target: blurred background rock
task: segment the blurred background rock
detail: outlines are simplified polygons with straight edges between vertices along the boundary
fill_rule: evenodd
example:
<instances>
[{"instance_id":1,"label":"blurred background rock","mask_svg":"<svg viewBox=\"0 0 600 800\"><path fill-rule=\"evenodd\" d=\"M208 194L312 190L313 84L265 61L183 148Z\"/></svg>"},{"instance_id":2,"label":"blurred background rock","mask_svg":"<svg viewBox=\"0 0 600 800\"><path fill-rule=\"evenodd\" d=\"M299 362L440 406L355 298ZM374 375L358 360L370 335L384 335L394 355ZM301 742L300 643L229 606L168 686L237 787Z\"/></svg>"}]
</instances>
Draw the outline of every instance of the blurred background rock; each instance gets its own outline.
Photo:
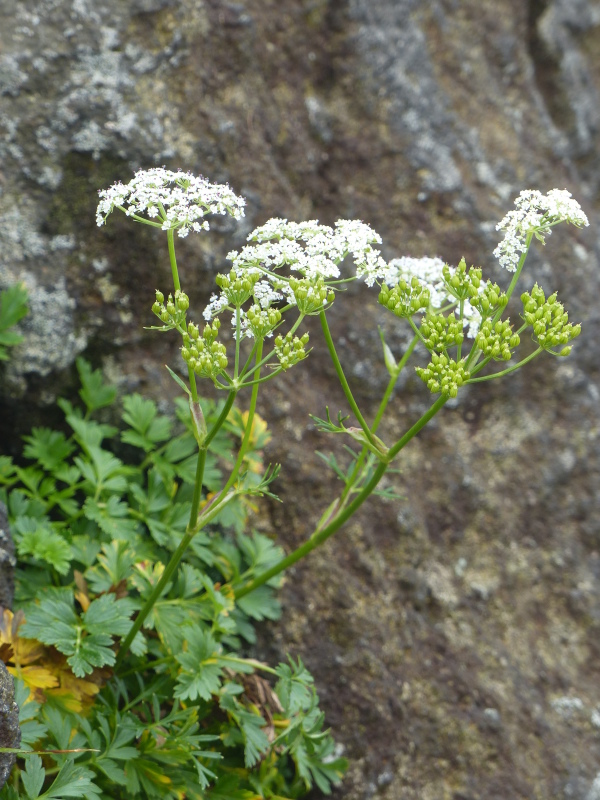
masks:
<instances>
[{"instance_id":1,"label":"blurred background rock","mask_svg":"<svg viewBox=\"0 0 600 800\"><path fill-rule=\"evenodd\" d=\"M328 545L294 570L283 591L284 620L264 634L263 657L301 656L314 673L328 719L352 764L339 796L355 800L375 796L391 800L600 798L600 556L598 407L600 116L600 3L584 0L193 0L2 0L0 12L0 287L22 278L29 288L31 313L21 327L26 338L2 373L0 435L4 452L19 452L19 434L59 419L53 400L74 388L73 360L83 352L125 391L147 392L167 403L175 390L162 365L177 360L176 340L146 333L155 289L170 286L165 239L114 214L104 229L95 226L96 191L149 166L180 167L230 185L248 199L246 220L214 219L211 234L190 237L178 245L183 284L197 308L207 299L227 253L270 216L305 219L361 218L383 235L385 257L438 255L454 265L461 257L505 281L491 254L499 238L495 227L522 188L569 189L591 219L585 232L563 226L527 260L527 281L558 292L583 331L569 360L541 359L510 379L465 390L408 449L390 483L407 498L402 504L376 500ZM279 491L287 503L263 510L259 523L289 549L304 540L333 490L312 450L331 446L312 429L307 414L344 405L321 347L264 396L262 411L276 433L268 458L285 461ZM331 317L357 396L372 411L385 378L376 324L383 324L392 349L400 354L409 334L394 317L382 318L374 292L357 288L336 303ZM410 425L431 400L420 381L410 374L396 393L386 438Z\"/></svg>"}]
</instances>

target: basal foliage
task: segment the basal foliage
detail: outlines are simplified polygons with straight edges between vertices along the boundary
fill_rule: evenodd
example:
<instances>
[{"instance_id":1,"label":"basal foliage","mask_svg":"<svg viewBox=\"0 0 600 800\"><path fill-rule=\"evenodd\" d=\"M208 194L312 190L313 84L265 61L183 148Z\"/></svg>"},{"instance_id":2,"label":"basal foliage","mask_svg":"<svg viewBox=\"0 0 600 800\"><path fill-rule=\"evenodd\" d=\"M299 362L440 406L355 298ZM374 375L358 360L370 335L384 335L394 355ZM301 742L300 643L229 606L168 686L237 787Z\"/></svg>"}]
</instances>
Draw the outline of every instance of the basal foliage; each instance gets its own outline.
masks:
<instances>
[{"instance_id":1,"label":"basal foliage","mask_svg":"<svg viewBox=\"0 0 600 800\"><path fill-rule=\"evenodd\" d=\"M274 565L283 553L267 536L248 532L248 498L234 498L209 528L197 533L174 580L167 584L132 644L130 656L116 677L115 648L131 628L131 620L156 584L181 539L189 517L197 447L186 402L179 404L177 421L158 413L155 403L136 394L122 398L122 429L98 421L98 410L115 403L116 392L82 358L78 362L81 405L60 401L69 433L39 427L25 438L25 465L0 457L0 482L8 507L19 560L15 614L5 609L0 624L0 655L17 681L24 746L44 754L23 757L0 798L204 798L297 797L315 783L325 792L340 778L345 764L334 756L334 743L324 727L311 677L299 660L273 669L243 656L244 649L255 640L254 622L280 617L276 578L235 604L231 587ZM245 414L235 409L213 441L203 477L207 499L222 487L222 468L245 429ZM265 422L255 416L245 467L250 476L263 472L261 451L269 437ZM220 407L204 404L208 425L219 416Z\"/></svg>"}]
</instances>

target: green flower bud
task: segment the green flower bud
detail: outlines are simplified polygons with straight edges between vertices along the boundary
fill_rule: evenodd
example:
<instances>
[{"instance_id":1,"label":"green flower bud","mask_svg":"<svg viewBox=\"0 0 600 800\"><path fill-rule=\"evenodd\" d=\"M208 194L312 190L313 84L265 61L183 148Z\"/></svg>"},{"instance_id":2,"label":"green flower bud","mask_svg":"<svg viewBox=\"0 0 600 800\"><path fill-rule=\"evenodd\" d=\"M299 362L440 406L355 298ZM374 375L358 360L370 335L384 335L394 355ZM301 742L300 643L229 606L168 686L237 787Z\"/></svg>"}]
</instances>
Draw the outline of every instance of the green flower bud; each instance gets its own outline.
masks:
<instances>
[{"instance_id":1,"label":"green flower bud","mask_svg":"<svg viewBox=\"0 0 600 800\"><path fill-rule=\"evenodd\" d=\"M572 347L570 346L566 346L568 347L565 347L560 351L558 355L562 357L565 357L569 355L572 349Z\"/></svg>"},{"instance_id":2,"label":"green flower bud","mask_svg":"<svg viewBox=\"0 0 600 800\"><path fill-rule=\"evenodd\" d=\"M156 290L156 301L161 304L164 302L164 297L163 293L158 290Z\"/></svg>"},{"instance_id":3,"label":"green flower bud","mask_svg":"<svg viewBox=\"0 0 600 800\"><path fill-rule=\"evenodd\" d=\"M177 308L181 311L186 311L189 307L189 299L187 295L182 292L176 295Z\"/></svg>"}]
</instances>

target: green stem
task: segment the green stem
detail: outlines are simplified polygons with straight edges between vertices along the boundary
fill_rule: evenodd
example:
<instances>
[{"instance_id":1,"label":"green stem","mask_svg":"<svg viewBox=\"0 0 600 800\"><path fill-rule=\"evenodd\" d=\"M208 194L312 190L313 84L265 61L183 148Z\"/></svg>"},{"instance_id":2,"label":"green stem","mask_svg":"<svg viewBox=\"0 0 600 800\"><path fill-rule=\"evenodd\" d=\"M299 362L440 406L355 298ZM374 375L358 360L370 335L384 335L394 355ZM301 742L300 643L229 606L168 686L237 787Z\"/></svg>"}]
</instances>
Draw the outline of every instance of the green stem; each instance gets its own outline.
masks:
<instances>
[{"instance_id":1,"label":"green stem","mask_svg":"<svg viewBox=\"0 0 600 800\"><path fill-rule=\"evenodd\" d=\"M314 549L322 544L346 522L358 509L372 493L387 470L390 461L420 431L443 406L449 398L441 396L429 409L404 435L401 439L390 448L388 461L380 462L370 479L356 496L352 502L338 512L334 518L321 529L317 528L306 542L269 569L259 575L248 584L235 591L235 598L238 599L250 593L310 553Z\"/></svg>"},{"instance_id":2,"label":"green stem","mask_svg":"<svg viewBox=\"0 0 600 800\"><path fill-rule=\"evenodd\" d=\"M159 581L139 613L128 635L122 643L117 656L116 670L128 651L135 636L140 629L170 579L177 568L184 554L196 533L200 530L201 524L206 524L218 511L213 507L210 512L210 516L199 515L204 470L208 446L225 421L236 397L236 391L231 391L217 420L207 435L200 450L199 448L191 511L186 532L177 548L171 557ZM228 502L227 491L222 491L221 496L224 502Z\"/></svg>"},{"instance_id":3,"label":"green stem","mask_svg":"<svg viewBox=\"0 0 600 800\"><path fill-rule=\"evenodd\" d=\"M207 435L203 443L203 447L206 449L227 418L235 400L237 394L237 390L231 390L228 395L224 405L217 420Z\"/></svg>"},{"instance_id":4,"label":"green stem","mask_svg":"<svg viewBox=\"0 0 600 800\"><path fill-rule=\"evenodd\" d=\"M383 397L371 428L372 433L375 434L377 430L390 399L395 386L401 373L413 352L419 340L419 336L417 333L413 338L399 363L391 376L385 391Z\"/></svg>"},{"instance_id":5,"label":"green stem","mask_svg":"<svg viewBox=\"0 0 600 800\"><path fill-rule=\"evenodd\" d=\"M175 290L177 291L181 289L175 253L174 238L174 230L171 228L167 230L168 248L173 280Z\"/></svg>"},{"instance_id":6,"label":"green stem","mask_svg":"<svg viewBox=\"0 0 600 800\"><path fill-rule=\"evenodd\" d=\"M237 479L240 470L250 444L253 421L255 414L259 385L258 380L260 376L260 367L257 367L254 372L256 382L252 388L250 404L246 428L240 449L233 469L221 493L224 497ZM256 358L257 362L261 362L263 342L261 341L258 345L256 353Z\"/></svg>"},{"instance_id":7,"label":"green stem","mask_svg":"<svg viewBox=\"0 0 600 800\"><path fill-rule=\"evenodd\" d=\"M542 352L544 348L538 347L538 349L534 351L528 356L513 366L506 369L500 372L478 378L471 378L465 383L469 384L477 382L481 382L498 378L509 374L520 368Z\"/></svg>"},{"instance_id":8,"label":"green stem","mask_svg":"<svg viewBox=\"0 0 600 800\"><path fill-rule=\"evenodd\" d=\"M326 318L325 312L321 311L319 315L323 332L331 358L333 363L339 380L347 400L367 439L375 446L373 435L360 411L351 391L336 351Z\"/></svg>"},{"instance_id":9,"label":"green stem","mask_svg":"<svg viewBox=\"0 0 600 800\"><path fill-rule=\"evenodd\" d=\"M525 249L520 258L515 272L506 292L507 297L509 300L514 290L518 281L528 253L534 234L531 230L526 236ZM504 310L504 307L497 310L492 319L492 325L500 318Z\"/></svg>"},{"instance_id":10,"label":"green stem","mask_svg":"<svg viewBox=\"0 0 600 800\"><path fill-rule=\"evenodd\" d=\"M371 432L375 434L380 424L396 384L401 373L413 352L420 338L417 333L413 338L402 358L391 375L371 428ZM357 478L360 473L369 451L367 447L363 447L362 451L356 462L353 470L340 497L340 508L344 505L355 484Z\"/></svg>"},{"instance_id":11,"label":"green stem","mask_svg":"<svg viewBox=\"0 0 600 800\"><path fill-rule=\"evenodd\" d=\"M196 520L195 524L192 524L192 513L185 533L165 568L163 573L135 620L127 636L121 644L116 658L115 671L117 671L125 656L128 652L132 642L175 572L184 554L194 537L202 527L210 522L235 495L235 491L226 495L222 492L218 501L206 506Z\"/></svg>"}]
</instances>

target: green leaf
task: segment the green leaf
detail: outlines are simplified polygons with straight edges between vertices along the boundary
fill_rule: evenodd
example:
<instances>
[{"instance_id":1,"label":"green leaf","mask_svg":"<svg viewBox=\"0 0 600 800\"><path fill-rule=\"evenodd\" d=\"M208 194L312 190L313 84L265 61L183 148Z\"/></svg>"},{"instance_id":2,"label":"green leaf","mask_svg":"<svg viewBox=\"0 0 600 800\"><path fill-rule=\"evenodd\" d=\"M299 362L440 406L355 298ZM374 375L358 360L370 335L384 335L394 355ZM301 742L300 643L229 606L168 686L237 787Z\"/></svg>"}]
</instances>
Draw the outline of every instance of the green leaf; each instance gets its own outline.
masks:
<instances>
[{"instance_id":1,"label":"green leaf","mask_svg":"<svg viewBox=\"0 0 600 800\"><path fill-rule=\"evenodd\" d=\"M0 456L0 481L4 482L9 480L14 474L15 469L12 458L8 456Z\"/></svg>"},{"instance_id":2,"label":"green leaf","mask_svg":"<svg viewBox=\"0 0 600 800\"><path fill-rule=\"evenodd\" d=\"M384 362L387 370L391 377L397 376L398 372L397 364L391 350L385 341L383 330L379 327L378 329L383 349L384 357Z\"/></svg>"},{"instance_id":3,"label":"green leaf","mask_svg":"<svg viewBox=\"0 0 600 800\"><path fill-rule=\"evenodd\" d=\"M133 394L125 397L123 401L124 410L123 419L132 429L121 434L121 438L125 442L140 448L147 452L154 449L155 445L170 438L171 432L171 421L167 416L157 415L156 403L137 394Z\"/></svg>"},{"instance_id":4,"label":"green leaf","mask_svg":"<svg viewBox=\"0 0 600 800\"><path fill-rule=\"evenodd\" d=\"M134 520L126 518L129 512L129 505L112 494L105 502L99 502L90 497L86 498L83 508L86 518L96 522L102 531L115 539L130 541L138 528L138 523Z\"/></svg>"},{"instance_id":5,"label":"green leaf","mask_svg":"<svg viewBox=\"0 0 600 800\"><path fill-rule=\"evenodd\" d=\"M18 555L22 557L30 555L51 565L59 574L64 575L69 571L72 554L72 549L69 543L65 541L61 535L51 529L49 525L30 518L19 518L19 528L22 534L17 546ZM27 519L28 529L23 525Z\"/></svg>"},{"instance_id":6,"label":"green leaf","mask_svg":"<svg viewBox=\"0 0 600 800\"><path fill-rule=\"evenodd\" d=\"M256 797L256 793L239 787L240 779L234 775L226 775L219 778L216 784L206 793L206 800L251 800Z\"/></svg>"},{"instance_id":7,"label":"green leaf","mask_svg":"<svg viewBox=\"0 0 600 800\"><path fill-rule=\"evenodd\" d=\"M80 798L84 798L90 800L101 797L102 793L100 789L93 783L93 772L85 767L76 765L71 758L64 763L50 788L40 796L40 800L62 800L67 797Z\"/></svg>"},{"instance_id":8,"label":"green leaf","mask_svg":"<svg viewBox=\"0 0 600 800\"><path fill-rule=\"evenodd\" d=\"M70 413L66 414L66 421L73 430L75 437L82 447L86 450L91 447L99 447L103 440L115 436L118 431L115 427L109 425L98 423L93 420L85 420L79 416L73 411L68 403L59 399L58 404L64 408L70 409Z\"/></svg>"},{"instance_id":9,"label":"green leaf","mask_svg":"<svg viewBox=\"0 0 600 800\"><path fill-rule=\"evenodd\" d=\"M87 449L92 463L79 457L74 459L83 476L94 486L96 492L106 489L116 492L124 492L127 488L126 474L131 472L131 468L124 467L123 462L108 451L90 444Z\"/></svg>"},{"instance_id":10,"label":"green leaf","mask_svg":"<svg viewBox=\"0 0 600 800\"><path fill-rule=\"evenodd\" d=\"M27 292L23 283L19 283L9 287L0 293L0 360L5 360L9 357L6 352L6 347L16 345L22 340L22 336L10 330L28 311L27 304Z\"/></svg>"},{"instance_id":11,"label":"green leaf","mask_svg":"<svg viewBox=\"0 0 600 800\"><path fill-rule=\"evenodd\" d=\"M189 699L193 701L199 697L205 700L210 700L211 696L217 693L221 684L222 668L219 663L220 647L210 633L201 629L196 629L190 635L188 643L188 651L175 656L182 669L177 681L174 693L175 698L184 700Z\"/></svg>"},{"instance_id":12,"label":"green leaf","mask_svg":"<svg viewBox=\"0 0 600 800\"><path fill-rule=\"evenodd\" d=\"M105 384L101 370L92 370L90 363L80 357L75 361L82 385L79 395L90 412L112 404L116 396L116 388L108 384Z\"/></svg>"},{"instance_id":13,"label":"green leaf","mask_svg":"<svg viewBox=\"0 0 600 800\"><path fill-rule=\"evenodd\" d=\"M126 581L136 560L136 556L127 542L114 540L101 546L103 551L97 556L97 564L87 571L85 575L87 581L94 593L99 594L119 585L122 581Z\"/></svg>"},{"instance_id":14,"label":"green leaf","mask_svg":"<svg viewBox=\"0 0 600 800\"><path fill-rule=\"evenodd\" d=\"M0 292L0 330L4 330L15 325L18 321L26 315L28 310L26 305L28 297L27 291L23 283L17 283Z\"/></svg>"},{"instance_id":15,"label":"green leaf","mask_svg":"<svg viewBox=\"0 0 600 800\"><path fill-rule=\"evenodd\" d=\"M75 675L80 678L92 672L95 667L115 664L115 654L112 648L114 635L126 635L131 625L132 601L126 598L117 600L114 594L103 595L92 602L81 619L74 611L74 597L72 589L49 589L38 606L29 609L27 619L21 630L24 636L54 646L65 655Z\"/></svg>"},{"instance_id":16,"label":"green leaf","mask_svg":"<svg viewBox=\"0 0 600 800\"><path fill-rule=\"evenodd\" d=\"M255 620L260 621L265 619L276 620L280 618L281 614L281 606L279 602L273 595L273 591L270 587L263 585L237 601L237 605L246 615Z\"/></svg>"},{"instance_id":17,"label":"green leaf","mask_svg":"<svg viewBox=\"0 0 600 800\"><path fill-rule=\"evenodd\" d=\"M107 631L112 635L125 635L131 627L130 617L133 611L132 601L128 598L116 599L115 594L109 593L94 599L83 616L86 630L91 634L106 635Z\"/></svg>"},{"instance_id":18,"label":"green leaf","mask_svg":"<svg viewBox=\"0 0 600 800\"><path fill-rule=\"evenodd\" d=\"M24 749L29 749L46 734L47 727L39 718L41 714L41 704L34 700L30 699L30 692L29 688L21 678L14 677L15 691L15 700L19 708L19 722L21 734L21 747Z\"/></svg>"},{"instance_id":19,"label":"green leaf","mask_svg":"<svg viewBox=\"0 0 600 800\"><path fill-rule=\"evenodd\" d=\"M275 688L276 693L281 701L286 714L293 715L310 707L314 697L313 677L305 667L301 659L295 664L292 658L288 656L289 664L280 663L276 669L279 680Z\"/></svg>"},{"instance_id":20,"label":"green leaf","mask_svg":"<svg viewBox=\"0 0 600 800\"><path fill-rule=\"evenodd\" d=\"M39 797L45 778L45 770L42 765L42 760L40 756L36 755L32 755L26 759L25 771L21 771L20 775L27 797L33 800Z\"/></svg>"},{"instance_id":21,"label":"green leaf","mask_svg":"<svg viewBox=\"0 0 600 800\"><path fill-rule=\"evenodd\" d=\"M220 705L223 710L227 711L239 726L244 739L245 766L249 768L255 765L264 753L270 749L270 743L263 729L266 724L265 720L258 714L244 707L235 697L224 695L220 701Z\"/></svg>"},{"instance_id":22,"label":"green leaf","mask_svg":"<svg viewBox=\"0 0 600 800\"><path fill-rule=\"evenodd\" d=\"M168 365L164 365L173 379L187 395L191 397L191 392L190 390L179 376L175 373L173 371Z\"/></svg>"},{"instance_id":23,"label":"green leaf","mask_svg":"<svg viewBox=\"0 0 600 800\"><path fill-rule=\"evenodd\" d=\"M54 471L75 449L73 444L67 440L64 434L44 427L32 428L31 435L23 437L27 444L24 450L24 457L35 460L48 471Z\"/></svg>"}]
</instances>

